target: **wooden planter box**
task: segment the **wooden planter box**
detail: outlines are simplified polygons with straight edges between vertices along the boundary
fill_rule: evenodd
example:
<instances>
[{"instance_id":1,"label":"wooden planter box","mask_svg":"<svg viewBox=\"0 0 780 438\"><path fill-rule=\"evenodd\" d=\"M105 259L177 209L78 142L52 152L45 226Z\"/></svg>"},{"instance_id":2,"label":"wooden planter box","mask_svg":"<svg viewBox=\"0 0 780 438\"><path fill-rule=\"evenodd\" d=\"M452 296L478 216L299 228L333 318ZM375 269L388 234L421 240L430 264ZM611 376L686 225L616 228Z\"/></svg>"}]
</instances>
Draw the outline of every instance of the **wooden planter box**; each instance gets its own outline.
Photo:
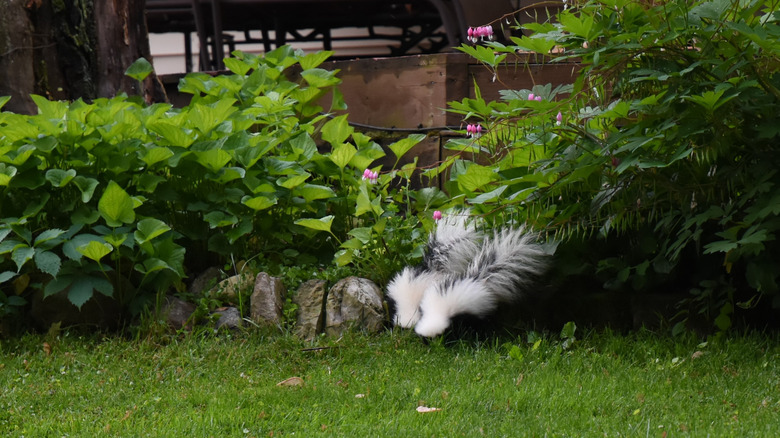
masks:
<instances>
[{"instance_id":1,"label":"wooden planter box","mask_svg":"<svg viewBox=\"0 0 780 438\"><path fill-rule=\"evenodd\" d=\"M448 102L475 97L475 83L486 101L500 99L500 89L530 89L535 85L551 84L555 86L574 82L580 65L573 63L545 64L538 62L535 54L522 55L510 64L500 67L495 81L492 71L462 52L390 58L380 58L333 62L323 68L340 70L339 76L343 82L340 88L348 108L349 122L369 126L362 128L381 144L386 144L417 130L428 133L427 139L416 146L401 161L401 165L410 162L417 156L419 167L432 166L442 160L446 139L453 136L452 127L465 128L461 115L446 111ZM394 163L395 158L389 151L389 156L381 162L387 167ZM424 182L424 184L439 185L438 181ZM373 129L369 127L394 128L391 130Z\"/></svg>"},{"instance_id":2,"label":"wooden planter box","mask_svg":"<svg viewBox=\"0 0 780 438\"><path fill-rule=\"evenodd\" d=\"M459 115L446 112L448 102L475 96L474 84L477 84L485 100L496 100L500 98L499 89L529 89L537 84L560 84L571 83L576 76L579 64L543 64L535 62L536 55L531 54L523 55L517 61L500 68L496 81L493 80L493 73L468 55L461 53L443 53L439 54L331 62L323 67L327 69L340 69L339 77L344 81L340 89L348 106L349 120L353 122L388 128L428 128L460 125L462 121Z\"/></svg>"}]
</instances>

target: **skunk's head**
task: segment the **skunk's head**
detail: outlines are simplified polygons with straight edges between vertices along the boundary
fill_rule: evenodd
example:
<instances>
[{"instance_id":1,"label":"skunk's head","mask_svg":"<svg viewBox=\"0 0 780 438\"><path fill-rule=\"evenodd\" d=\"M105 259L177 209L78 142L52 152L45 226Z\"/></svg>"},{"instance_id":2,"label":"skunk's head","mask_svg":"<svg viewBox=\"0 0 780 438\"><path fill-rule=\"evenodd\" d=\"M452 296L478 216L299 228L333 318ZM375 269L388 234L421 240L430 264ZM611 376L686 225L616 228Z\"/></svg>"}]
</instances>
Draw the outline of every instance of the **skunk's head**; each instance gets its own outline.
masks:
<instances>
[{"instance_id":1,"label":"skunk's head","mask_svg":"<svg viewBox=\"0 0 780 438\"><path fill-rule=\"evenodd\" d=\"M425 318L421 318L415 327L415 331L418 335L426 338L430 338L438 336L444 333L451 324L451 320L449 316L440 312L432 312L430 313L426 313Z\"/></svg>"},{"instance_id":2,"label":"skunk's head","mask_svg":"<svg viewBox=\"0 0 780 438\"><path fill-rule=\"evenodd\" d=\"M452 318L461 315L483 318L495 311L497 304L495 297L486 290L483 283L476 279L468 277L451 277L435 283L430 289L426 291L419 305L421 314L414 331L419 335L425 337L434 337L442 334L452 325Z\"/></svg>"},{"instance_id":3,"label":"skunk's head","mask_svg":"<svg viewBox=\"0 0 780 438\"><path fill-rule=\"evenodd\" d=\"M424 291L436 281L437 275L429 271L419 268L406 267L388 284L386 296L389 302L392 313L392 321L394 325L405 328L409 328L414 326L420 318L419 306L423 296Z\"/></svg>"}]
</instances>

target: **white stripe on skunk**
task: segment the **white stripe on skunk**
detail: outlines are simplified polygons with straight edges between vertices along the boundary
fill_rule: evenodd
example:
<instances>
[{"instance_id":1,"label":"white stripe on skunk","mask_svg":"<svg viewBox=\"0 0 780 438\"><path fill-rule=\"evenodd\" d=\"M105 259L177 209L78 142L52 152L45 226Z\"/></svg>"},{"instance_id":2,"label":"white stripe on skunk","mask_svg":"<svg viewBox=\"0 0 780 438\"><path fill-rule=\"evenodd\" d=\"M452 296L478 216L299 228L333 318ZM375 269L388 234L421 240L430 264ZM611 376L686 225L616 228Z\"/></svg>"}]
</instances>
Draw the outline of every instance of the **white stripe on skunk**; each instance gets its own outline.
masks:
<instances>
[{"instance_id":1,"label":"white stripe on skunk","mask_svg":"<svg viewBox=\"0 0 780 438\"><path fill-rule=\"evenodd\" d=\"M408 328L414 327L420 336L431 337L442 334L451 324L452 318L461 315L469 315L484 319L497 310L500 304L514 302L544 270L546 253L531 234L526 233L523 228L514 229L506 228L496 232L490 238L484 238L469 219L468 211L441 221L429 238L423 264L417 267L406 267L387 286L387 297L393 311L393 325Z\"/></svg>"},{"instance_id":2,"label":"white stripe on skunk","mask_svg":"<svg viewBox=\"0 0 780 438\"><path fill-rule=\"evenodd\" d=\"M418 267L406 267L390 281L387 287L387 297L394 309L393 324L400 327L409 328L413 327L420 318L419 307L424 291L449 274L465 272L471 262L479 251L482 237L466 211L460 214L450 216L440 221L435 230L430 234L425 253L423 264Z\"/></svg>"},{"instance_id":3,"label":"white stripe on skunk","mask_svg":"<svg viewBox=\"0 0 780 438\"><path fill-rule=\"evenodd\" d=\"M531 283L543 270L545 253L542 247L534 242L534 237L525 232L523 228L513 229L506 228L485 239L475 256L463 271L450 273L440 276L423 291L419 307L420 316L415 325L415 332L421 336L432 337L440 335L450 326L452 318L459 315L470 315L480 318L484 318L495 312L501 303L509 303L519 298Z\"/></svg>"}]
</instances>

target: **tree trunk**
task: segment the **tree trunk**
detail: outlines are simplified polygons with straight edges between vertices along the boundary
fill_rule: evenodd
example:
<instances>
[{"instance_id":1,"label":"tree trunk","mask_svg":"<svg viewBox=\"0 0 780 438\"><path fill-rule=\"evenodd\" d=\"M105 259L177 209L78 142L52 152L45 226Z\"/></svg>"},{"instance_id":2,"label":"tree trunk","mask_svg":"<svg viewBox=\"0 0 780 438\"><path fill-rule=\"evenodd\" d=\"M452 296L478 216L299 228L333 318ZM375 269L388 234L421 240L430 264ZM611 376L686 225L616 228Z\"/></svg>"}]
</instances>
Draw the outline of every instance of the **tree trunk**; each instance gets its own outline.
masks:
<instances>
[{"instance_id":1,"label":"tree trunk","mask_svg":"<svg viewBox=\"0 0 780 438\"><path fill-rule=\"evenodd\" d=\"M141 94L147 102L165 101L166 97L157 76L153 74L141 84L123 74L128 66L141 56L151 60L148 37L144 13L145 0L2 0L0 4L0 95L11 95L12 99L4 109L22 113L32 113L37 110L28 95L39 94L54 99L74 100L81 97L88 100L100 97L111 97L122 92L132 95Z\"/></svg>"}]
</instances>

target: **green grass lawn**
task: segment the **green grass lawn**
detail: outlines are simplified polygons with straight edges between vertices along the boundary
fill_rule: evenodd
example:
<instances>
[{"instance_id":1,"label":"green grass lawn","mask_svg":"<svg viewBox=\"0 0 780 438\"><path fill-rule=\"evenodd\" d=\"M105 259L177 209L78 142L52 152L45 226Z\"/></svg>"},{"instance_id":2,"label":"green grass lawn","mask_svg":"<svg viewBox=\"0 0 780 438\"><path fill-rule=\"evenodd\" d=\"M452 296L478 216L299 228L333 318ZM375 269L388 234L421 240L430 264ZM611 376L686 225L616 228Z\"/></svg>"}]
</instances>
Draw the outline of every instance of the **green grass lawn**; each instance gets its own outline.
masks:
<instances>
[{"instance_id":1,"label":"green grass lawn","mask_svg":"<svg viewBox=\"0 0 780 438\"><path fill-rule=\"evenodd\" d=\"M188 336L164 342L130 341L116 337L85 337L65 333L55 340L36 335L3 342L0 363L0 435L29 437L92 436L256 437L265 436L429 437L476 436L697 436L780 436L780 346L777 335L737 335L705 344L696 338L672 339L646 332L631 335L589 334L565 351L556 337L545 338L535 346L519 339L507 344L500 341L425 344L407 333L390 331L374 336L355 334L336 340L319 339L320 350L291 336L250 333ZM290 377L301 377L301 385L277 385ZM418 406L441 409L420 414Z\"/></svg>"}]
</instances>

